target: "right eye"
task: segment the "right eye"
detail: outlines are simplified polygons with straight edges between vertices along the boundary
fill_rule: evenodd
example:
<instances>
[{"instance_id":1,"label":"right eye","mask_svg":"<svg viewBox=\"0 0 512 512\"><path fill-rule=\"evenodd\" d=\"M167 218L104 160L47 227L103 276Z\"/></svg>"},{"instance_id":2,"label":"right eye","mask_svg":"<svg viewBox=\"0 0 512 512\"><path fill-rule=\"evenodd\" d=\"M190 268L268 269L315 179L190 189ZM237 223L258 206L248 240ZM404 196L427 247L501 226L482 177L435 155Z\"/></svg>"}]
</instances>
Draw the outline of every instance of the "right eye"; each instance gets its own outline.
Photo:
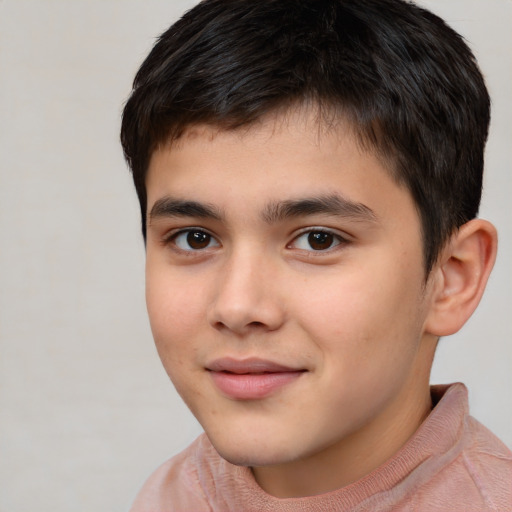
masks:
<instances>
[{"instance_id":1,"label":"right eye","mask_svg":"<svg viewBox=\"0 0 512 512\"><path fill-rule=\"evenodd\" d=\"M171 241L181 250L190 252L195 251L199 251L220 246L219 242L214 237L208 233L199 229L186 229L188 230L183 230L172 236Z\"/></svg>"}]
</instances>

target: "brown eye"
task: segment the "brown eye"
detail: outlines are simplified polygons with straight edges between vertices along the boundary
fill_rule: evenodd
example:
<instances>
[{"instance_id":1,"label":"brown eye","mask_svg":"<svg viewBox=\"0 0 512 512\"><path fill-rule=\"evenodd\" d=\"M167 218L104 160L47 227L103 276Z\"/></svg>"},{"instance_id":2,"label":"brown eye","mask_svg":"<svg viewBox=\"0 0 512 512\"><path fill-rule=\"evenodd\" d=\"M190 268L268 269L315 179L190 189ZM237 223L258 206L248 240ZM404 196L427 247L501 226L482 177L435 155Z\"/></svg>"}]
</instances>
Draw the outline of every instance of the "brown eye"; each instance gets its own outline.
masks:
<instances>
[{"instance_id":1,"label":"brown eye","mask_svg":"<svg viewBox=\"0 0 512 512\"><path fill-rule=\"evenodd\" d=\"M330 233L324 232L310 232L307 239L309 245L313 250L318 251L329 249L333 244L335 240L334 236Z\"/></svg>"},{"instance_id":2,"label":"brown eye","mask_svg":"<svg viewBox=\"0 0 512 512\"><path fill-rule=\"evenodd\" d=\"M211 239L210 235L206 233L198 231L190 231L187 236L187 242L189 246L193 249L202 249L206 248L209 244Z\"/></svg>"},{"instance_id":3,"label":"brown eye","mask_svg":"<svg viewBox=\"0 0 512 512\"><path fill-rule=\"evenodd\" d=\"M305 231L294 239L290 246L292 248L310 252L326 252L342 244L346 244L348 243L347 239L336 233L318 228L320 229L312 229L309 231Z\"/></svg>"},{"instance_id":4,"label":"brown eye","mask_svg":"<svg viewBox=\"0 0 512 512\"><path fill-rule=\"evenodd\" d=\"M173 240L175 245L180 249L184 251L197 251L219 246L219 244L211 234L197 229L189 229L181 232L176 235Z\"/></svg>"}]
</instances>

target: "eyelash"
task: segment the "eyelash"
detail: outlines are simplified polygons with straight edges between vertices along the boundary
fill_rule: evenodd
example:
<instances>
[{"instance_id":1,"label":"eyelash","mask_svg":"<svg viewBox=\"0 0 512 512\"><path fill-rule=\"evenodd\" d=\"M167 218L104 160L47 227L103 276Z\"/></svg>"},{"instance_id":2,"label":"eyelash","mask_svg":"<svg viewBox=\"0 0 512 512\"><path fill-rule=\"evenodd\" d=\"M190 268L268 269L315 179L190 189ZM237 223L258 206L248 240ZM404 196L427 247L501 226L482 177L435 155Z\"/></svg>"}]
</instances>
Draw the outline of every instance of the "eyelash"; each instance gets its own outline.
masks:
<instances>
[{"instance_id":1,"label":"eyelash","mask_svg":"<svg viewBox=\"0 0 512 512\"><path fill-rule=\"evenodd\" d=\"M190 228L183 229L177 230L179 231L172 232L164 237L163 240L164 245L168 245L173 244L177 250L183 253L193 253L202 252L210 248L210 244L213 240L215 243L214 247L221 245L216 238L211 234L203 228L189 227ZM189 236L192 234L200 234L208 236L208 246L201 248L192 248L186 249L179 246L176 242L180 236L185 235ZM186 242L190 245L189 240Z\"/></svg>"},{"instance_id":2,"label":"eyelash","mask_svg":"<svg viewBox=\"0 0 512 512\"><path fill-rule=\"evenodd\" d=\"M297 234L293 239L286 247L288 249L297 249L306 252L319 255L334 251L338 246L348 244L349 240L345 237L331 230L320 227L310 227ZM189 255L196 254L221 245L215 236L202 228L190 227L185 229L181 229L168 235L163 238L164 245L168 245L173 244L176 250ZM206 247L191 247L191 241L187 238L193 234L207 236ZM309 248L294 247L300 239L307 235L308 238L307 243ZM176 241L183 235L187 236L186 242L190 248L181 248ZM329 246L315 249L312 245L312 242L325 243L325 236L330 241ZM317 240L310 240L309 238L313 235L317 236ZM197 243L202 243L199 238ZM210 243L214 242L213 247Z\"/></svg>"},{"instance_id":3,"label":"eyelash","mask_svg":"<svg viewBox=\"0 0 512 512\"><path fill-rule=\"evenodd\" d=\"M335 250L339 246L347 245L350 241L345 237L334 231L320 227L311 227L306 229L305 229L297 235L287 247L292 249L294 244L303 237L307 235L309 247L309 249L299 248L297 249L319 255L327 253ZM318 235L332 237L331 242L328 247L320 249L316 249L311 246L311 241L309 238L312 235ZM318 239L319 243L321 243L322 238Z\"/></svg>"}]
</instances>

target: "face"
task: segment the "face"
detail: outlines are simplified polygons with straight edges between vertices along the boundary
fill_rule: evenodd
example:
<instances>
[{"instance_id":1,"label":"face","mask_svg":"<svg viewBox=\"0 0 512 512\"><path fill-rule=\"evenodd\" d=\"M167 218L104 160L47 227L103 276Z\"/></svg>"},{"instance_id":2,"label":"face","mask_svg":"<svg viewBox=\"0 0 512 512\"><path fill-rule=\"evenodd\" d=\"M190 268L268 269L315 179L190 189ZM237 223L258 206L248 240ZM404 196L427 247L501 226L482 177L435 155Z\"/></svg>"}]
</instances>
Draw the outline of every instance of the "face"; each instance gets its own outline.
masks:
<instances>
[{"instance_id":1,"label":"face","mask_svg":"<svg viewBox=\"0 0 512 512\"><path fill-rule=\"evenodd\" d=\"M170 378L220 454L231 462L260 468L293 467L322 454L360 453L355 447L375 451L385 438L410 436L425 412L417 403L425 404L432 353L424 328L429 309L429 288L425 287L420 222L409 192L397 184L376 157L362 151L345 126L325 131L305 115L292 114L281 123L272 118L249 130L225 132L202 126L189 130L173 147L162 147L153 154L148 173L147 304L154 338L161 358Z\"/></svg>"}]
</instances>

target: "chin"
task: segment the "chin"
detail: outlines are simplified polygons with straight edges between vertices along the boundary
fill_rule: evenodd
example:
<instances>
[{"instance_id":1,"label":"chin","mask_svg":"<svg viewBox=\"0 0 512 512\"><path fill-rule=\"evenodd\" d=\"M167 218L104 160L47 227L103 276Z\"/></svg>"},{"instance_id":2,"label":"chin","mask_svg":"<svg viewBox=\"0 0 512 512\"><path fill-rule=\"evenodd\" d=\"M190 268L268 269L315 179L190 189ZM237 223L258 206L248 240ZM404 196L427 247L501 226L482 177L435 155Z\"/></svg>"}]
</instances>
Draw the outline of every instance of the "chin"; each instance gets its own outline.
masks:
<instances>
[{"instance_id":1,"label":"chin","mask_svg":"<svg viewBox=\"0 0 512 512\"><path fill-rule=\"evenodd\" d=\"M281 443L279 447L274 447L267 444L262 444L261 440L219 440L207 434L212 444L221 457L232 464L239 466L258 467L275 465L289 462L299 457L289 453Z\"/></svg>"}]
</instances>

